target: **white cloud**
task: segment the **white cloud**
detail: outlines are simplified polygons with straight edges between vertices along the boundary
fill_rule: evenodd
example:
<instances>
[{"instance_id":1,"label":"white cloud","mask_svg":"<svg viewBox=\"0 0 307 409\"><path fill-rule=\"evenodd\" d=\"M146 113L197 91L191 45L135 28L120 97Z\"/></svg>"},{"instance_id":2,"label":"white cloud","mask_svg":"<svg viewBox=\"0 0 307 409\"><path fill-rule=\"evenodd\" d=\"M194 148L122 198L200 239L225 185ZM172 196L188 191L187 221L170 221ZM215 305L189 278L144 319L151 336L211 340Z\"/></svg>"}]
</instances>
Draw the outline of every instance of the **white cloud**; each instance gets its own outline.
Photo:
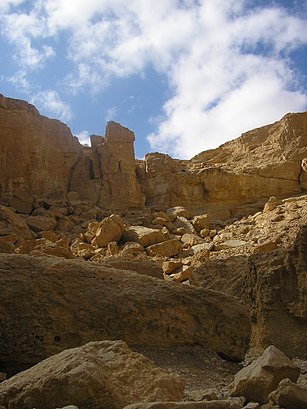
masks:
<instances>
[{"instance_id":1,"label":"white cloud","mask_svg":"<svg viewBox=\"0 0 307 409\"><path fill-rule=\"evenodd\" d=\"M31 99L31 103L37 106L40 111L45 115L52 116L60 120L65 122L69 122L73 118L73 114L71 109L68 105L64 103L57 92L53 90L48 90L46 91L41 91L34 95Z\"/></svg>"},{"instance_id":2,"label":"white cloud","mask_svg":"<svg viewBox=\"0 0 307 409\"><path fill-rule=\"evenodd\" d=\"M4 0L4 10L15 10L3 14L1 19L2 31L11 43L16 45L16 55L23 69L39 68L55 55L55 48L62 39L61 47L65 46L66 57L72 65L72 71L61 79L74 93L86 87L95 93L99 92L115 77L128 77L133 74L142 75L148 65L167 76L170 97L163 106L163 115L158 118L156 131L147 137L153 150L162 149L182 157L188 157L204 149L216 146L248 129L276 120L287 112L307 109L306 90L302 90L298 74L294 71L291 53L301 46L307 46L306 15L295 15L278 5L278 1L267 2L267 6L255 8L250 0L162 0L112 0L38 0L29 13L17 11L13 8L23 1ZM43 107L48 105L64 119L71 116L71 112L54 92L50 92L34 97ZM111 111L105 115L110 119L117 113ZM26 76L20 77L19 82L26 81Z\"/></svg>"},{"instance_id":3,"label":"white cloud","mask_svg":"<svg viewBox=\"0 0 307 409\"><path fill-rule=\"evenodd\" d=\"M114 121L116 119L117 113L117 108L114 106L109 108L105 111L105 118L106 122L110 121Z\"/></svg>"},{"instance_id":4,"label":"white cloud","mask_svg":"<svg viewBox=\"0 0 307 409\"><path fill-rule=\"evenodd\" d=\"M91 144L90 139L90 135L88 131L84 130L77 134L76 133L76 137L80 140L78 141L83 145L90 146Z\"/></svg>"}]
</instances>

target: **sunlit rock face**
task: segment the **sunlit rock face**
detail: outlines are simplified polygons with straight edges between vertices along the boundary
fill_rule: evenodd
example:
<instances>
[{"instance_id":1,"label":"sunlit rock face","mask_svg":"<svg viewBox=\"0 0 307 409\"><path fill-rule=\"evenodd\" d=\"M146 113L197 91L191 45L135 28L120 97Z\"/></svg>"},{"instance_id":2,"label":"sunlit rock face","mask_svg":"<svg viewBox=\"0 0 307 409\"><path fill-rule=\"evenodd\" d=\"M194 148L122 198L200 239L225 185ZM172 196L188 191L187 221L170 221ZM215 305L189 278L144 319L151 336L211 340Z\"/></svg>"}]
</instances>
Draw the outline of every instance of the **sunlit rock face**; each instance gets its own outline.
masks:
<instances>
[{"instance_id":1,"label":"sunlit rock face","mask_svg":"<svg viewBox=\"0 0 307 409\"><path fill-rule=\"evenodd\" d=\"M91 147L82 146L72 134L67 126L58 121L49 119L40 115L35 107L25 102L0 96L0 203L11 206L21 213L30 213L33 208L33 198L46 198L66 199L68 192L77 192L82 200L97 204L104 209L142 209L145 205L161 209L181 205L190 209L195 213L208 213L221 219L227 219L252 213L261 208L266 199L273 195L279 197L296 194L306 190L306 168L307 148L306 143L307 121L307 113L287 114L278 122L248 132L216 149L203 152L187 161L173 159L168 154L156 153L147 154L144 161L135 161L134 148L135 138L133 132L117 123L108 122L104 136L91 135Z\"/></svg>"}]
</instances>

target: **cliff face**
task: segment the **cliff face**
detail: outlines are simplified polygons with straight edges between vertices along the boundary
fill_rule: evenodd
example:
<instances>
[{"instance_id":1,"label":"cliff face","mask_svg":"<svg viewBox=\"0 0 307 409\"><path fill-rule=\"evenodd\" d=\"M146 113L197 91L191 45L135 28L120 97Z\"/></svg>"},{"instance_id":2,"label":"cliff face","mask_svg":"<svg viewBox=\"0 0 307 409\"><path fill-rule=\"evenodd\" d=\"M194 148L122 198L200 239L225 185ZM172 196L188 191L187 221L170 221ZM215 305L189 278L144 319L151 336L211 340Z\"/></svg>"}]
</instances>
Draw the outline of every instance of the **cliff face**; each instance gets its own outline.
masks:
<instances>
[{"instance_id":1,"label":"cliff face","mask_svg":"<svg viewBox=\"0 0 307 409\"><path fill-rule=\"evenodd\" d=\"M160 205L164 203L169 206L173 206L179 203L196 211L214 212L226 218L241 212L249 212L250 205L262 205L266 198L273 195L280 196L299 193L307 187L307 179L306 174L307 166L304 160L307 155L307 112L306 113L288 114L278 122L248 132L236 139L223 145L216 149L203 152L188 161L175 161L166 155L152 154L146 156L142 174L142 184L149 205Z\"/></svg>"},{"instance_id":2,"label":"cliff face","mask_svg":"<svg viewBox=\"0 0 307 409\"><path fill-rule=\"evenodd\" d=\"M135 161L134 152L134 134L130 130L112 122L108 123L105 136L91 136L91 147L83 147L71 133L68 127L60 122L41 116L35 108L27 103L0 96L0 203L17 208L21 212L30 213L32 197L65 199L70 191L78 192L81 199L94 203L105 209L141 209L145 206L152 206L160 209L178 205L186 206L196 213L206 212L220 218L225 219L254 212L271 196L284 196L297 194L307 189L307 146L306 142L307 126L307 113L288 114L278 122L248 132L216 149L203 152L188 161L176 160L165 154L157 153L147 154L144 161Z\"/></svg>"},{"instance_id":3,"label":"cliff face","mask_svg":"<svg viewBox=\"0 0 307 409\"><path fill-rule=\"evenodd\" d=\"M144 199L137 180L135 171L136 167L134 153L134 133L114 122L109 123L106 130L106 137L92 136L92 147L88 148L81 145L76 137L72 135L68 127L61 122L41 116L35 107L25 102L8 98L0 95L0 203L10 205L25 213L31 213L33 198L53 198L65 201L67 193L74 191L78 192L81 198L98 204L104 208L142 208L144 204Z\"/></svg>"},{"instance_id":4,"label":"cliff face","mask_svg":"<svg viewBox=\"0 0 307 409\"><path fill-rule=\"evenodd\" d=\"M6 98L0 95L0 198L1 202L10 200L16 192L20 195L22 190L31 195L35 194L45 197L62 198L69 189L70 174L81 153L82 148L77 139L73 137L68 127L60 122L41 116L34 107L25 102Z\"/></svg>"}]
</instances>

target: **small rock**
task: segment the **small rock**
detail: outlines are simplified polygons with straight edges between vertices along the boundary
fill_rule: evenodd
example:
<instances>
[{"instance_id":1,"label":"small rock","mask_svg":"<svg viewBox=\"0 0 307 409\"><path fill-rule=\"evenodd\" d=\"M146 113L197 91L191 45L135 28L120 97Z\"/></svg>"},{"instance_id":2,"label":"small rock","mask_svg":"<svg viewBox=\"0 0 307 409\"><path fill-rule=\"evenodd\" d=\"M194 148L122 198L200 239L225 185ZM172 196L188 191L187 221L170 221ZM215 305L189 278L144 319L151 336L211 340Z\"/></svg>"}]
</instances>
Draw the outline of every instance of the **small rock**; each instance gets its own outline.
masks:
<instances>
[{"instance_id":1,"label":"small rock","mask_svg":"<svg viewBox=\"0 0 307 409\"><path fill-rule=\"evenodd\" d=\"M277 404L281 407L285 409L307 409L307 388L303 388L300 386L294 383L289 379L283 379L279 384L278 388L269 395L270 401Z\"/></svg>"}]
</instances>

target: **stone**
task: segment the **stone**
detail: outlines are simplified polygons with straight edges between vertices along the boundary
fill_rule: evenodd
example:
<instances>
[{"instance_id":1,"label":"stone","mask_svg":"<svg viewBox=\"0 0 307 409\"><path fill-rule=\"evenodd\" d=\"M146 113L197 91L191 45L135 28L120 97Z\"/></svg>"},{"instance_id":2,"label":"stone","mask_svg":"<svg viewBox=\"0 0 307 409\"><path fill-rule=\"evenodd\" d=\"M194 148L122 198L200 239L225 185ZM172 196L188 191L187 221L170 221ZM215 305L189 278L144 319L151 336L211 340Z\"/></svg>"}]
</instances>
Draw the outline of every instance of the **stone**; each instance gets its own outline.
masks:
<instances>
[{"instance_id":1,"label":"stone","mask_svg":"<svg viewBox=\"0 0 307 409\"><path fill-rule=\"evenodd\" d=\"M140 187L136 174L136 164L134 152L134 142L135 138L133 132L117 123L110 120L107 124L105 137L101 144L96 145L96 149L99 159L102 178L102 183L100 190L99 204L105 209L120 208L143 208L145 203L145 199Z\"/></svg>"},{"instance_id":2,"label":"stone","mask_svg":"<svg viewBox=\"0 0 307 409\"><path fill-rule=\"evenodd\" d=\"M9 199L9 206L15 209L17 213L20 213L29 214L32 212L34 203L33 197L29 194L29 192L21 187L19 187L14 191L13 196L13 197Z\"/></svg>"},{"instance_id":3,"label":"stone","mask_svg":"<svg viewBox=\"0 0 307 409\"><path fill-rule=\"evenodd\" d=\"M31 409L35 407L42 407L48 409L65 406L72 402L81 409L90 408L121 409L125 406L141 400L147 402L153 400L166 401L183 399L184 381L179 375L163 370L142 355L132 351L123 341L112 341L106 340L98 342L91 342L81 347L66 350L56 355L50 357L31 368L18 374L6 381L0 384L0 404L12 407L21 407L25 409Z\"/></svg>"},{"instance_id":4,"label":"stone","mask_svg":"<svg viewBox=\"0 0 307 409\"><path fill-rule=\"evenodd\" d=\"M155 256L167 257L169 258L173 256L175 256L181 253L182 251L182 244L179 240L175 239L170 239L172 240L167 240L161 243L155 244L152 245L146 248L146 250L147 254L154 257Z\"/></svg>"},{"instance_id":5,"label":"stone","mask_svg":"<svg viewBox=\"0 0 307 409\"><path fill-rule=\"evenodd\" d=\"M181 268L183 264L182 261L178 260L170 260L172 261L167 261L162 264L163 273L167 275L171 274L175 272Z\"/></svg>"},{"instance_id":6,"label":"stone","mask_svg":"<svg viewBox=\"0 0 307 409\"><path fill-rule=\"evenodd\" d=\"M98 247L106 247L111 242L115 241L115 242L119 241L124 231L125 225L123 221L118 215L112 214L112 215L103 219L96 231L94 239L90 242Z\"/></svg>"},{"instance_id":7,"label":"stone","mask_svg":"<svg viewBox=\"0 0 307 409\"><path fill-rule=\"evenodd\" d=\"M91 258L91 257L95 255L95 246L89 243L85 243L83 242L79 239L75 239L71 245L70 248L71 251L74 256L86 259L86 260Z\"/></svg>"},{"instance_id":8,"label":"stone","mask_svg":"<svg viewBox=\"0 0 307 409\"><path fill-rule=\"evenodd\" d=\"M201 232L202 230L209 229L210 227L210 219L207 213L203 215L199 215L194 217L192 221L193 225L197 231L197 232Z\"/></svg>"},{"instance_id":9,"label":"stone","mask_svg":"<svg viewBox=\"0 0 307 409\"><path fill-rule=\"evenodd\" d=\"M244 406L243 409L260 409L260 406L258 402L248 402L250 403L246 403L248 404Z\"/></svg>"},{"instance_id":10,"label":"stone","mask_svg":"<svg viewBox=\"0 0 307 409\"><path fill-rule=\"evenodd\" d=\"M234 298L219 292L193 287L184 287L174 283L120 269L107 267L93 262L46 257L34 257L23 255L0 254L0 290L2 302L0 306L0 353L3 370L9 369L11 374L36 363L49 356L65 349L82 345L94 339L122 339L130 345L137 345L161 347L190 344L197 344L211 349L232 360L242 360L248 346L250 331L250 321L247 309Z\"/></svg>"},{"instance_id":11,"label":"stone","mask_svg":"<svg viewBox=\"0 0 307 409\"><path fill-rule=\"evenodd\" d=\"M254 251L255 254L260 253L265 253L276 250L278 247L278 245L275 240L267 240L255 246Z\"/></svg>"},{"instance_id":12,"label":"stone","mask_svg":"<svg viewBox=\"0 0 307 409\"><path fill-rule=\"evenodd\" d=\"M167 209L166 214L169 216L176 216L176 217L180 216L187 219L191 219L193 216L191 212L187 209L182 206L174 206L176 207L169 208Z\"/></svg>"},{"instance_id":13,"label":"stone","mask_svg":"<svg viewBox=\"0 0 307 409\"><path fill-rule=\"evenodd\" d=\"M57 218L56 230L60 232L62 232L66 233L71 232L74 227L74 224L72 220L67 216L62 215Z\"/></svg>"},{"instance_id":14,"label":"stone","mask_svg":"<svg viewBox=\"0 0 307 409\"><path fill-rule=\"evenodd\" d=\"M134 259L136 258L130 259L125 257L121 254L120 256L114 257L109 257L101 261L100 260L100 265L108 267L115 268L120 270L132 272L143 275L157 278L158 279L163 279L163 271L160 265L152 260L148 258L149 259Z\"/></svg>"},{"instance_id":15,"label":"stone","mask_svg":"<svg viewBox=\"0 0 307 409\"><path fill-rule=\"evenodd\" d=\"M259 358L243 369L236 374L233 382L230 386L231 396L245 396L248 401L254 401L263 404L267 403L269 400L268 396L272 391L276 389L280 381L285 378L288 378L295 382L298 379L300 372L299 368L295 366L293 362L278 349L273 346L269 346Z\"/></svg>"},{"instance_id":16,"label":"stone","mask_svg":"<svg viewBox=\"0 0 307 409\"><path fill-rule=\"evenodd\" d=\"M223 258L218 259L218 252L211 252L210 259L205 261L193 271L190 280L191 285L199 286L218 291L222 291L239 299L249 308L253 325L252 337L250 347L257 354L270 345L274 345L290 357L305 356L307 352L307 328L306 324L307 314L306 306L307 298L306 284L307 258L307 227L303 218L301 218L302 226L298 225L296 230L290 236L286 236L286 241L287 248L280 247L274 251L255 254L248 253L244 255L231 253Z\"/></svg>"},{"instance_id":17,"label":"stone","mask_svg":"<svg viewBox=\"0 0 307 409\"><path fill-rule=\"evenodd\" d=\"M35 233L48 230L54 230L57 224L55 218L48 216L30 216L26 218L26 221L30 229Z\"/></svg>"},{"instance_id":18,"label":"stone","mask_svg":"<svg viewBox=\"0 0 307 409\"><path fill-rule=\"evenodd\" d=\"M140 403L132 404L125 407L124 409L242 409L242 405L236 402L229 400L215 400L211 401L201 401L197 402L193 401L175 402L168 402L164 403L160 402Z\"/></svg>"},{"instance_id":19,"label":"stone","mask_svg":"<svg viewBox=\"0 0 307 409\"><path fill-rule=\"evenodd\" d=\"M147 247L152 245L158 243L162 242L166 240L164 235L161 230L157 229L148 228L143 226L129 226L125 231L123 235L123 240L127 242L132 241L139 242L142 246Z\"/></svg>"},{"instance_id":20,"label":"stone","mask_svg":"<svg viewBox=\"0 0 307 409\"><path fill-rule=\"evenodd\" d=\"M191 276L193 269L193 267L189 266L183 266L181 270L177 273L171 275L172 280L176 282L183 282L189 280L189 279Z\"/></svg>"},{"instance_id":21,"label":"stone","mask_svg":"<svg viewBox=\"0 0 307 409\"><path fill-rule=\"evenodd\" d=\"M247 242L243 240L230 239L232 240L227 240L214 245L214 249L218 251L221 250L227 250L232 248L241 247L247 245Z\"/></svg>"},{"instance_id":22,"label":"stone","mask_svg":"<svg viewBox=\"0 0 307 409\"><path fill-rule=\"evenodd\" d=\"M266 203L263 210L264 214L266 212L270 212L276 208L276 207L279 203L278 199L274 196L273 196L269 198L269 199Z\"/></svg>"},{"instance_id":23,"label":"stone","mask_svg":"<svg viewBox=\"0 0 307 409\"><path fill-rule=\"evenodd\" d=\"M138 256L139 255L144 253L144 248L140 243L134 242L126 242L122 248L121 251L121 255L124 257L131 257L133 258Z\"/></svg>"},{"instance_id":24,"label":"stone","mask_svg":"<svg viewBox=\"0 0 307 409\"><path fill-rule=\"evenodd\" d=\"M188 245L190 247L203 243L203 239L197 235L195 234L189 233L185 233L181 238L181 242L184 244Z\"/></svg>"},{"instance_id":25,"label":"stone","mask_svg":"<svg viewBox=\"0 0 307 409\"><path fill-rule=\"evenodd\" d=\"M14 243L21 239L27 240L28 239L32 239L32 235L30 230L24 218L23 218L10 209L4 206L0 206L0 237L6 238L9 242L13 240Z\"/></svg>"},{"instance_id":26,"label":"stone","mask_svg":"<svg viewBox=\"0 0 307 409\"><path fill-rule=\"evenodd\" d=\"M307 387L304 388L294 383L289 379L284 379L280 381L280 382L276 390L272 392L269 396L270 401L276 404L285 409L307 409Z\"/></svg>"},{"instance_id":27,"label":"stone","mask_svg":"<svg viewBox=\"0 0 307 409\"><path fill-rule=\"evenodd\" d=\"M180 229L178 228L182 229L183 233L187 233L196 234L196 231L193 225L189 220L182 216L178 216L174 222L173 223L175 227L175 228Z\"/></svg>"}]
</instances>

